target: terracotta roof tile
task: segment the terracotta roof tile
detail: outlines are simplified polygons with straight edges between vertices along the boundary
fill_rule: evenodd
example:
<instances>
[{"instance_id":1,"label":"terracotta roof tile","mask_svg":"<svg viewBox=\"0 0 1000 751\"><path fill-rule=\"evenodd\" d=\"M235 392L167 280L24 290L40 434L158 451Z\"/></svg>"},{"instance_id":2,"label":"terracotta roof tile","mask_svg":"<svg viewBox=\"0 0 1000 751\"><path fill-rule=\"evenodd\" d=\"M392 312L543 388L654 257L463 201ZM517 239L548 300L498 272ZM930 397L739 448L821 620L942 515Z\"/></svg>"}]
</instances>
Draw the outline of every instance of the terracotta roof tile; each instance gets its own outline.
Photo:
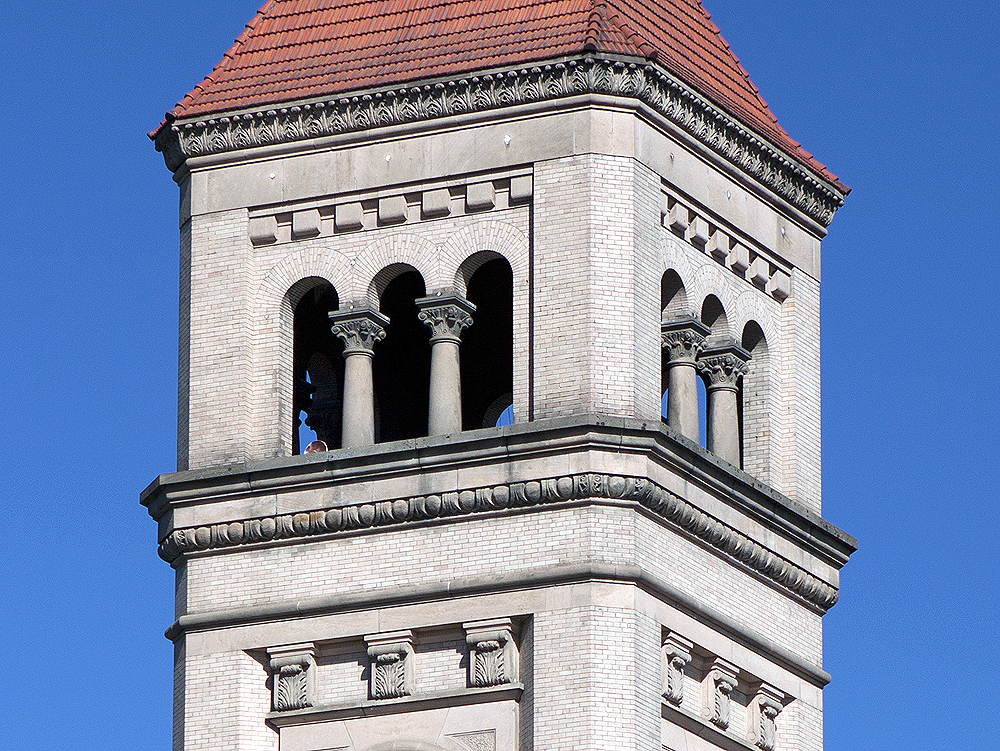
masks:
<instances>
[{"instance_id":1,"label":"terracotta roof tile","mask_svg":"<svg viewBox=\"0 0 1000 751\"><path fill-rule=\"evenodd\" d=\"M210 75L178 103L170 115L184 118L276 104L435 77L469 73L475 70L522 64L576 54L587 50L655 59L671 73L825 179L837 180L782 129L699 0L267 0Z\"/></svg>"}]
</instances>

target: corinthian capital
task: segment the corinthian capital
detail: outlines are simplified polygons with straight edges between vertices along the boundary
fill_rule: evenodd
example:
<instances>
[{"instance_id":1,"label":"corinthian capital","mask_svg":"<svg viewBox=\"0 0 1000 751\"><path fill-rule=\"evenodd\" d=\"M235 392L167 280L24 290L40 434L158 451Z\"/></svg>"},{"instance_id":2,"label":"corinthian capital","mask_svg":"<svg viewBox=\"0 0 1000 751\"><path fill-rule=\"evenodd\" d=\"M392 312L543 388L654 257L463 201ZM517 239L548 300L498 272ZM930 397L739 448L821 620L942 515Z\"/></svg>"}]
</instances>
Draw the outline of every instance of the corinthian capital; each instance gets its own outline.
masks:
<instances>
[{"instance_id":1,"label":"corinthian capital","mask_svg":"<svg viewBox=\"0 0 1000 751\"><path fill-rule=\"evenodd\" d=\"M669 364L680 363L694 364L705 343L706 338L710 332L709 328L692 316L680 316L661 323L661 346L667 352L667 356Z\"/></svg>"},{"instance_id":2,"label":"corinthian capital","mask_svg":"<svg viewBox=\"0 0 1000 751\"><path fill-rule=\"evenodd\" d=\"M459 342L462 331L473 323L471 314L477 309L474 304L457 295L442 295L422 298L415 301L419 310L418 318L430 328L432 332L431 342L442 340Z\"/></svg>"},{"instance_id":3,"label":"corinthian capital","mask_svg":"<svg viewBox=\"0 0 1000 751\"><path fill-rule=\"evenodd\" d=\"M721 389L736 390L739 378L748 372L747 364L751 357L750 353L745 350L733 341L703 350L698 360L698 369L708 379L708 389Z\"/></svg>"},{"instance_id":4,"label":"corinthian capital","mask_svg":"<svg viewBox=\"0 0 1000 751\"><path fill-rule=\"evenodd\" d=\"M339 311L328 313L332 324L331 331L345 343L345 355L358 353L371 354L375 343L384 339L386 335L385 328L389 322L388 318L370 309L351 310Z\"/></svg>"}]
</instances>

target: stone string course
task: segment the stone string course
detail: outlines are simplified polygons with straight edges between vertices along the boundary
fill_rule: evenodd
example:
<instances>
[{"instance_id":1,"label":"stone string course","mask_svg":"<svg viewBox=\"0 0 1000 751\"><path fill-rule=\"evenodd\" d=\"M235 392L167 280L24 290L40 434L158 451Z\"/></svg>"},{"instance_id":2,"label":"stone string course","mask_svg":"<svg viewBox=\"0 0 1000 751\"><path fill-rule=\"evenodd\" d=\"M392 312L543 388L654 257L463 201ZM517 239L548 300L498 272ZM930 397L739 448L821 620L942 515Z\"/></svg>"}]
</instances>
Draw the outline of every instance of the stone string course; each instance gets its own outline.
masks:
<instances>
[{"instance_id":1,"label":"stone string course","mask_svg":"<svg viewBox=\"0 0 1000 751\"><path fill-rule=\"evenodd\" d=\"M175 530L160 543L159 556L171 563L184 553L279 540L366 529L436 518L596 498L618 499L635 502L664 518L823 610L830 609L838 599L837 589L765 548L748 537L698 509L683 499L646 479L588 473L536 481L521 482L432 495L368 503Z\"/></svg>"},{"instance_id":2,"label":"stone string course","mask_svg":"<svg viewBox=\"0 0 1000 751\"><path fill-rule=\"evenodd\" d=\"M445 82L385 90L349 97L202 120L172 123L160 131L155 144L171 170L177 170L186 158L311 139L555 99L590 94L635 98L747 173L823 226L829 225L844 196L822 180L658 68L647 62L629 62L587 56L565 62L473 76Z\"/></svg>"}]
</instances>

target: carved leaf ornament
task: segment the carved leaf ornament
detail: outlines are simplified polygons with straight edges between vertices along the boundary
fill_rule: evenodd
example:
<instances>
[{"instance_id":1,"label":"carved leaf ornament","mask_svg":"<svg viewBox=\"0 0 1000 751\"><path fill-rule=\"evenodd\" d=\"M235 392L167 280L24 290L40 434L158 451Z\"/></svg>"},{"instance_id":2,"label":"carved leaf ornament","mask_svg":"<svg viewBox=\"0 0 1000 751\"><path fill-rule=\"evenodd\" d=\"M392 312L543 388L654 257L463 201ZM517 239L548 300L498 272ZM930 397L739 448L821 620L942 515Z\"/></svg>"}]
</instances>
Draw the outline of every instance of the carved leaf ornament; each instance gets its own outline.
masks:
<instances>
[{"instance_id":1,"label":"carved leaf ornament","mask_svg":"<svg viewBox=\"0 0 1000 751\"><path fill-rule=\"evenodd\" d=\"M661 69L647 62L612 60L589 56L565 62L475 76L451 81L386 90L374 93L196 121L176 121L161 130L155 143L171 170L177 170L186 158L284 142L289 142L541 101L588 94L600 94L638 99L768 187L823 226L828 226L844 199L840 193L701 97L696 95Z\"/></svg>"}]
</instances>

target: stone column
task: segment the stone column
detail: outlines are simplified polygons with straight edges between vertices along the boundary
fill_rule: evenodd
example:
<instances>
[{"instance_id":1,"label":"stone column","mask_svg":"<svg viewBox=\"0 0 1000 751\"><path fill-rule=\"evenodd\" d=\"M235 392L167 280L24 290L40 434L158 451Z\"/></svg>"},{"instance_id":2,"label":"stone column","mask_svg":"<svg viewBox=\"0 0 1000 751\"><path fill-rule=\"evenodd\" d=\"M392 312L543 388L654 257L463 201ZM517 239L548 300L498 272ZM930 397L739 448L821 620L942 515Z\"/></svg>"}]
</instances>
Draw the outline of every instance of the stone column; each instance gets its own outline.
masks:
<instances>
[{"instance_id":1,"label":"stone column","mask_svg":"<svg viewBox=\"0 0 1000 751\"><path fill-rule=\"evenodd\" d=\"M698 361L698 368L705 377L707 385L707 449L736 467L740 467L740 449L738 387L739 378L746 374L750 353L732 341L704 349Z\"/></svg>"},{"instance_id":2,"label":"stone column","mask_svg":"<svg viewBox=\"0 0 1000 751\"><path fill-rule=\"evenodd\" d=\"M430 342L432 347L431 356L428 434L441 435L462 431L461 377L459 352L460 336L463 330L472 324L472 315L476 306L459 296L453 294L417 299L416 304L419 310L418 318L433 330Z\"/></svg>"},{"instance_id":3,"label":"stone column","mask_svg":"<svg viewBox=\"0 0 1000 751\"><path fill-rule=\"evenodd\" d=\"M668 373L667 404L667 424L694 442L699 442L699 426L697 380L697 359L711 330L692 316L681 316L661 324L661 345L666 352Z\"/></svg>"},{"instance_id":4,"label":"stone column","mask_svg":"<svg viewBox=\"0 0 1000 751\"><path fill-rule=\"evenodd\" d=\"M385 338L385 327L389 322L388 318L370 309L359 309L333 312L328 315L333 323L331 331L345 343L344 355L345 360L342 437L342 448L372 445L374 441L374 402L372 364L374 343Z\"/></svg>"}]
</instances>

